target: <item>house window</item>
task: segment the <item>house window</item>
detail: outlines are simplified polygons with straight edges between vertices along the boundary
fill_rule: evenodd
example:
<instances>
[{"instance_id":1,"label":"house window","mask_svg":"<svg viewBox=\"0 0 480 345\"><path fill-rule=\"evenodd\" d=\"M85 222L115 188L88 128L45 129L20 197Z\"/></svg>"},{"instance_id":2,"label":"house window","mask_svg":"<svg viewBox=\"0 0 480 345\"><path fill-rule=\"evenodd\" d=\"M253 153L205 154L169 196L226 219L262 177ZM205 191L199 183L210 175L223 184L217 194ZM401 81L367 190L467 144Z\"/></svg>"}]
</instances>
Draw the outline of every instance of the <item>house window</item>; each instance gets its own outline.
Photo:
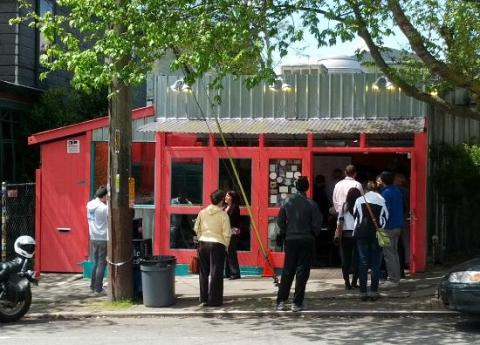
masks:
<instances>
[{"instance_id":1,"label":"house window","mask_svg":"<svg viewBox=\"0 0 480 345\"><path fill-rule=\"evenodd\" d=\"M241 190L235 177L235 174L230 163L229 159L219 159L219 188L226 192L233 190L237 192L240 198L240 205L246 205L245 201L241 193ZM233 159L233 163L238 174L247 198L250 204L252 203L251 196L252 170L252 159Z\"/></svg>"},{"instance_id":2,"label":"house window","mask_svg":"<svg viewBox=\"0 0 480 345\"><path fill-rule=\"evenodd\" d=\"M131 174L135 181L135 204L148 205L154 205L154 181L155 143L149 143L143 142L141 143L132 143L132 170Z\"/></svg>"},{"instance_id":3,"label":"house window","mask_svg":"<svg viewBox=\"0 0 480 345\"><path fill-rule=\"evenodd\" d=\"M54 5L53 1L49 0L39 0L38 10L38 14L43 17L46 13L50 12L54 13ZM39 54L43 54L46 50L47 46L47 42L45 37L43 33L39 32Z\"/></svg>"},{"instance_id":4,"label":"house window","mask_svg":"<svg viewBox=\"0 0 480 345\"><path fill-rule=\"evenodd\" d=\"M200 158L173 158L171 165L171 205L180 206L203 205L203 160Z\"/></svg>"},{"instance_id":5,"label":"house window","mask_svg":"<svg viewBox=\"0 0 480 345\"><path fill-rule=\"evenodd\" d=\"M132 144L132 167L131 174L135 181L135 205L154 205L154 171L155 149L155 143L140 142L136 142ZM108 143L104 142L95 142L94 165L94 183L92 193L101 185L107 185L108 169Z\"/></svg>"},{"instance_id":6,"label":"house window","mask_svg":"<svg viewBox=\"0 0 480 345\"><path fill-rule=\"evenodd\" d=\"M196 237L196 233L194 231L194 222L197 216L196 214L181 214L173 213L170 217L170 249L195 249L194 237Z\"/></svg>"}]
</instances>

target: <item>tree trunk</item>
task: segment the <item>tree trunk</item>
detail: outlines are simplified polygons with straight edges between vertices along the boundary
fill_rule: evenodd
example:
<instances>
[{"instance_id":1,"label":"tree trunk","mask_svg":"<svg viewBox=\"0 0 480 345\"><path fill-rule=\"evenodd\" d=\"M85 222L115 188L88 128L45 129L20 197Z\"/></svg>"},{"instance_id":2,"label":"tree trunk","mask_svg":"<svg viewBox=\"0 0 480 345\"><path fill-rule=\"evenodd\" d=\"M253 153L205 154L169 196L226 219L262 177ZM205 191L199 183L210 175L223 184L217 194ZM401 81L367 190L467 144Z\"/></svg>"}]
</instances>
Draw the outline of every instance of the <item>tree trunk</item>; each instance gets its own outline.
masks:
<instances>
[{"instance_id":1,"label":"tree trunk","mask_svg":"<svg viewBox=\"0 0 480 345\"><path fill-rule=\"evenodd\" d=\"M109 274L109 297L113 301L133 298L132 252L132 211L129 207L128 186L128 180L131 174L131 144L132 138L131 105L132 105L130 88L122 81L114 79L112 86L113 95L109 101L110 132L109 145L109 179L110 189L109 212L109 239L108 244Z\"/></svg>"}]
</instances>

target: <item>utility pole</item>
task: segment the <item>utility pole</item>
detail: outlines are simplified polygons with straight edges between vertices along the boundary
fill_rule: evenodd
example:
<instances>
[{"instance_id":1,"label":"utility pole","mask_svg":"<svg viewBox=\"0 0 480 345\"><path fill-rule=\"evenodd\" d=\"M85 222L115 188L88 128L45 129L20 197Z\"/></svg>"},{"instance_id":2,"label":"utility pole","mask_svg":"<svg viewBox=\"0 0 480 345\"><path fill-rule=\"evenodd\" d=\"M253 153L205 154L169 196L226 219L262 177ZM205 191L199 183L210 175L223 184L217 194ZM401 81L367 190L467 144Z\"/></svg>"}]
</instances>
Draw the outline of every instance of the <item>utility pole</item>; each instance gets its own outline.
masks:
<instances>
[{"instance_id":1,"label":"utility pole","mask_svg":"<svg viewBox=\"0 0 480 345\"><path fill-rule=\"evenodd\" d=\"M109 296L112 301L124 299L129 299L133 297L132 246L132 219L128 196L129 180L131 173L131 158L132 124L131 117L132 97L130 87L122 80L114 76L110 91L111 95L109 102L109 175L108 179L110 186L108 255L109 266ZM126 56L116 62L118 71L128 64L130 57ZM115 24L114 29L119 36L126 31L125 25ZM117 0L117 5L126 6L126 0Z\"/></svg>"}]
</instances>

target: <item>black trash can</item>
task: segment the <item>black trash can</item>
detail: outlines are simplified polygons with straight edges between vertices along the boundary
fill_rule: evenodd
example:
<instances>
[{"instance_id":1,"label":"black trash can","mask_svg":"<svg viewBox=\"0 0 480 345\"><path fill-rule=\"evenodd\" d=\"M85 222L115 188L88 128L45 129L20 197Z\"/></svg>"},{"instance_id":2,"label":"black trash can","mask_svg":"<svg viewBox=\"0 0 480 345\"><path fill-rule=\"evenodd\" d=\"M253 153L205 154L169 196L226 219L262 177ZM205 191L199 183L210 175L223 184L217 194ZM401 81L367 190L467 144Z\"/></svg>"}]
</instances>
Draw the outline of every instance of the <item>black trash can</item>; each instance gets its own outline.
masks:
<instances>
[{"instance_id":1,"label":"black trash can","mask_svg":"<svg viewBox=\"0 0 480 345\"><path fill-rule=\"evenodd\" d=\"M174 304L175 300L175 280L176 256L154 256L149 258L142 260L140 265L142 285L143 295L143 304L147 307L165 307Z\"/></svg>"}]
</instances>

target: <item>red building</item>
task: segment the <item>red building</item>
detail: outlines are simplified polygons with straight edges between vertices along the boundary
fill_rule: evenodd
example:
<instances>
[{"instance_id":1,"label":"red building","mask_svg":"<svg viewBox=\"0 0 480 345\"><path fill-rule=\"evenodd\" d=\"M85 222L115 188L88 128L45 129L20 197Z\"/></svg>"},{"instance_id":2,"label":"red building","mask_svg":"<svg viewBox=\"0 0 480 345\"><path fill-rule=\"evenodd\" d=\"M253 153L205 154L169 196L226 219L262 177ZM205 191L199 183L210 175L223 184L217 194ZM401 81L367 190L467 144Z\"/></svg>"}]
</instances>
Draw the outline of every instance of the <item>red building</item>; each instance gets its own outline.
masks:
<instances>
[{"instance_id":1,"label":"red building","mask_svg":"<svg viewBox=\"0 0 480 345\"><path fill-rule=\"evenodd\" d=\"M282 266L283 251L275 243L276 228L275 221L281 201L294 191L292 182L299 174L313 177L320 174L326 177L327 189L333 186L332 171L352 163L357 166L360 180L374 179L379 172L388 169L404 174L409 182L411 219L410 228L410 267L412 271L424 271L426 262L426 199L427 135L425 127L425 105L407 97L399 90L374 90L369 87L379 76L355 73L334 75L291 75L285 78L288 87L275 88L262 84L251 90L245 90L242 80L225 79L222 105L215 108L208 106L209 93L202 88L203 81L184 91L170 87L177 77L161 77L157 78L155 106L133 111L134 142L132 146L132 169L136 184L135 217L143 217L144 237L152 238L154 254L173 254L180 264L188 264L194 252L193 245L192 221L201 208L209 204L209 193L218 188L238 190L228 158L232 158L252 209L252 218L245 207L241 207L242 221L239 254L240 265L245 269L263 267L263 261L258 242L252 230L253 222L258 227L262 243L271 251L275 266ZM88 241L85 205L97 186L106 183L106 152L108 137L107 117L33 135L29 139L29 144L41 144L41 166L37 173L36 237L40 244L37 259L41 271L73 272L82 270L78 263L88 258ZM327 243L320 243L317 255L318 261L331 257L334 249ZM213 116L217 116L230 148L225 148L221 142ZM179 194L189 201L178 201Z\"/></svg>"}]
</instances>

